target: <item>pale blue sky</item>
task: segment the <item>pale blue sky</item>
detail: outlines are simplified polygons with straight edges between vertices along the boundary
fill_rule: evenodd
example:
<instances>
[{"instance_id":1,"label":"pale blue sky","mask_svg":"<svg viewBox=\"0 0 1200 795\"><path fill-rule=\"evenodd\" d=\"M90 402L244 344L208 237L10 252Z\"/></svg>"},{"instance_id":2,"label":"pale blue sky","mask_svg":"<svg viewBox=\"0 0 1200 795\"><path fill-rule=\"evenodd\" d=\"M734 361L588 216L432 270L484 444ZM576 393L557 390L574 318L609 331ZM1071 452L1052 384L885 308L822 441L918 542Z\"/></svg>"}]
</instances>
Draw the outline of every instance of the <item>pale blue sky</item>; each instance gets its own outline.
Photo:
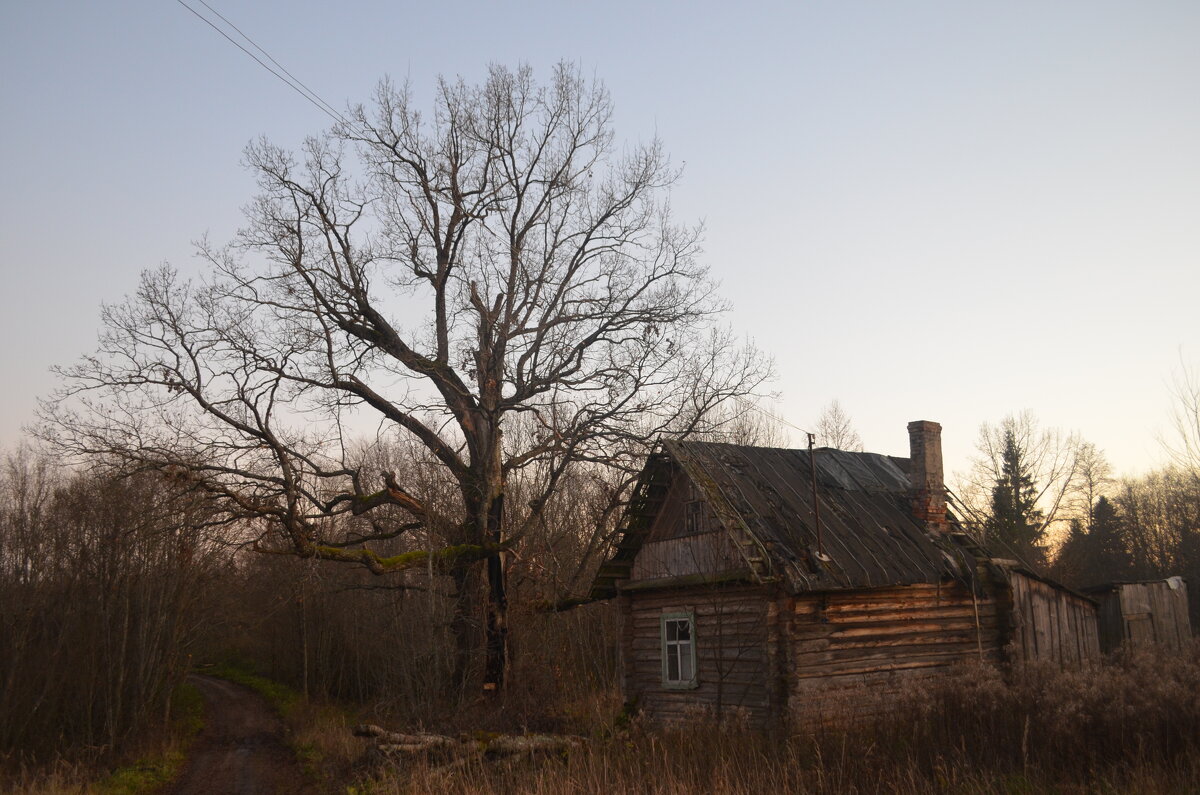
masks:
<instances>
[{"instance_id":1,"label":"pale blue sky","mask_svg":"<svg viewBox=\"0 0 1200 795\"><path fill-rule=\"evenodd\" d=\"M480 79L489 62L529 62L542 73L556 60L569 59L606 82L617 104L617 137L634 141L658 134L686 173L673 198L678 217L707 222L707 260L735 308L729 321L778 360L781 415L804 427L836 396L853 418L869 450L905 454L907 421L923 417L943 423L948 469L963 469L979 424L1029 407L1048 425L1078 430L1107 451L1119 472L1141 471L1162 460L1154 434L1167 425L1168 381L1181 356L1200 361L1200 6L1194 2L1030 2L622 3L400 3L209 0L335 107L366 99L379 77L407 78L425 96L438 73ZM20 3L4 0L0 20L0 171L5 189L0 197L0 353L6 378L0 394L0 446L12 446L39 395L54 386L46 368L92 350L100 301L116 301L133 288L139 271L163 261L194 270L191 241L206 233L221 241L232 234L254 185L239 165L243 145L260 134L290 146L329 120L174 1Z\"/></svg>"}]
</instances>

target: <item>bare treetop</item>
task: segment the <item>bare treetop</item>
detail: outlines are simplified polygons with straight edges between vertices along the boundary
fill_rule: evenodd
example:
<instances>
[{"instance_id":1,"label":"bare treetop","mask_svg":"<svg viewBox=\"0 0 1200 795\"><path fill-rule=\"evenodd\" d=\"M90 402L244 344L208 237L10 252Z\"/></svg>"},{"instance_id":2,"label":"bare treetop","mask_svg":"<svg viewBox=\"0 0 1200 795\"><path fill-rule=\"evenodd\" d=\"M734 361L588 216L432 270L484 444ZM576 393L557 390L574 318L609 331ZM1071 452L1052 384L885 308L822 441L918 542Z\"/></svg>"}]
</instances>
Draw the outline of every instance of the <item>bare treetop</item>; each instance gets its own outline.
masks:
<instances>
[{"instance_id":1,"label":"bare treetop","mask_svg":"<svg viewBox=\"0 0 1200 795\"><path fill-rule=\"evenodd\" d=\"M851 452L862 452L864 448L861 438L853 426L850 417L845 413L838 400L834 399L824 410L816 423L815 437L818 445L830 447Z\"/></svg>"},{"instance_id":2,"label":"bare treetop","mask_svg":"<svg viewBox=\"0 0 1200 795\"><path fill-rule=\"evenodd\" d=\"M100 353L62 371L66 386L46 407L47 432L65 451L105 455L129 466L181 472L215 496L230 518L268 518L260 548L361 564L378 573L416 565L416 558L377 555L367 544L427 527L434 516L431 480L370 470L348 438L347 415L374 416L383 434L415 443L458 491L440 559L467 586L467 563L488 558L494 602L503 600L497 553L537 520L570 466L584 461L630 469L653 439L704 429L726 398L754 393L770 369L761 357L713 323L723 308L699 259L699 229L672 222L666 192L677 177L658 141L615 151L608 92L561 64L547 86L536 83L530 69L493 67L484 85L440 80L432 115L418 111L407 88L381 83L372 108L352 108L348 121L293 154L262 140L246 148L246 163L258 175L259 195L246 210L247 225L231 245L201 249L212 268L199 284L186 283L169 267L147 272L135 297L105 311ZM506 483L517 472L530 479L526 504L504 506ZM338 515L365 517L371 526L347 535Z\"/></svg>"},{"instance_id":3,"label":"bare treetop","mask_svg":"<svg viewBox=\"0 0 1200 795\"><path fill-rule=\"evenodd\" d=\"M1185 471L1191 473L1193 477L1200 478L1200 374L1181 360L1181 367L1172 380L1171 390L1173 401L1171 420L1174 433L1173 438L1162 440L1162 444L1173 461Z\"/></svg>"}]
</instances>

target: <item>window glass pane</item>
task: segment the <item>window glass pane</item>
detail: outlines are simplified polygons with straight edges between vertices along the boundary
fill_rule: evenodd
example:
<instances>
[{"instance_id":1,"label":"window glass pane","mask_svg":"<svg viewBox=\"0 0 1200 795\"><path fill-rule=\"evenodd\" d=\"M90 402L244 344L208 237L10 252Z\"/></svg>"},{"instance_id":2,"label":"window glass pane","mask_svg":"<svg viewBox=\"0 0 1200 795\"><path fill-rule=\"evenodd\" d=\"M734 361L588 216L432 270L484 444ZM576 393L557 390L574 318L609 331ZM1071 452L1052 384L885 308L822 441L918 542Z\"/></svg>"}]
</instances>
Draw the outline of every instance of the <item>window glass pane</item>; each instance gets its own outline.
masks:
<instances>
[{"instance_id":1,"label":"window glass pane","mask_svg":"<svg viewBox=\"0 0 1200 795\"><path fill-rule=\"evenodd\" d=\"M664 683L677 685L694 682L696 676L694 658L694 646L692 617L668 617L663 616L662 623L663 675Z\"/></svg>"}]
</instances>

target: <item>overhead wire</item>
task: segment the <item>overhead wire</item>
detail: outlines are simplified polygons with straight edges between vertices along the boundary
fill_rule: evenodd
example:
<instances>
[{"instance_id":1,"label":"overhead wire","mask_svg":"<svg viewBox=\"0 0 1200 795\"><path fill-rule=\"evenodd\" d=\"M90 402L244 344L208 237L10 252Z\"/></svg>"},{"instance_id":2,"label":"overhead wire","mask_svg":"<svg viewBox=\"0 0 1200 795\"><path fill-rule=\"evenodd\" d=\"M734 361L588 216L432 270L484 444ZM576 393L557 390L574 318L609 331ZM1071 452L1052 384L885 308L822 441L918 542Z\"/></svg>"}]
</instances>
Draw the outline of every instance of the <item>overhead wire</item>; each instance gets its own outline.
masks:
<instances>
[{"instance_id":1,"label":"overhead wire","mask_svg":"<svg viewBox=\"0 0 1200 795\"><path fill-rule=\"evenodd\" d=\"M299 87L322 106L342 121L346 121L339 111L327 102L298 78L288 70L247 34L241 30L238 26L223 15L204 0L198 0L201 4L228 25L278 68Z\"/></svg>"},{"instance_id":2,"label":"overhead wire","mask_svg":"<svg viewBox=\"0 0 1200 795\"><path fill-rule=\"evenodd\" d=\"M283 72L277 71L235 39L219 26L183 0L176 1L206 24L210 26L232 44L250 57L262 67L298 93L302 97L336 122L347 123L346 119L328 103L294 76L264 49L229 20L202 0L196 0L232 29Z\"/></svg>"},{"instance_id":3,"label":"overhead wire","mask_svg":"<svg viewBox=\"0 0 1200 795\"><path fill-rule=\"evenodd\" d=\"M299 79L234 23L203 0L195 0L228 26L279 69L275 70L213 22L183 0L177 2L268 71L295 91L301 96L335 121L343 123L348 123L345 117ZM814 433L777 415L758 404L739 396L735 398L746 407L780 424L805 434L811 438Z\"/></svg>"},{"instance_id":4,"label":"overhead wire","mask_svg":"<svg viewBox=\"0 0 1200 795\"><path fill-rule=\"evenodd\" d=\"M278 72L223 30L216 24L183 0L177 2L268 71L295 91L301 96L335 121L349 124L348 120L331 105L296 77L240 28L204 0L195 0L228 26L279 69ZM814 436L812 432L789 421L742 397L735 398L745 406L776 422L810 436Z\"/></svg>"},{"instance_id":5,"label":"overhead wire","mask_svg":"<svg viewBox=\"0 0 1200 795\"><path fill-rule=\"evenodd\" d=\"M744 406L765 416L781 424L806 434L812 434L812 432L797 425L767 410L760 405L740 396L734 398Z\"/></svg>"}]
</instances>

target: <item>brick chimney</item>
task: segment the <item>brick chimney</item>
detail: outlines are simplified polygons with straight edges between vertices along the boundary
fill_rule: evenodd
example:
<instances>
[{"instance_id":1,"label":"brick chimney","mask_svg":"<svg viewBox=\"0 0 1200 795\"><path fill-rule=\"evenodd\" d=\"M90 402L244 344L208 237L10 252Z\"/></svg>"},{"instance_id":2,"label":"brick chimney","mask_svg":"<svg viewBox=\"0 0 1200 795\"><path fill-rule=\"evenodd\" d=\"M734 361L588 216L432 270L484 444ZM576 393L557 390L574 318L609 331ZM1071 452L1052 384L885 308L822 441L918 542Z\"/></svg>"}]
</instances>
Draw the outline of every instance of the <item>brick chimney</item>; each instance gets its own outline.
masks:
<instances>
[{"instance_id":1,"label":"brick chimney","mask_svg":"<svg viewBox=\"0 0 1200 795\"><path fill-rule=\"evenodd\" d=\"M939 423L928 421L912 421L907 426L910 438L910 479L914 517L932 532L948 532L949 526L946 520L946 495L943 477L943 464L941 444L941 427Z\"/></svg>"}]
</instances>

